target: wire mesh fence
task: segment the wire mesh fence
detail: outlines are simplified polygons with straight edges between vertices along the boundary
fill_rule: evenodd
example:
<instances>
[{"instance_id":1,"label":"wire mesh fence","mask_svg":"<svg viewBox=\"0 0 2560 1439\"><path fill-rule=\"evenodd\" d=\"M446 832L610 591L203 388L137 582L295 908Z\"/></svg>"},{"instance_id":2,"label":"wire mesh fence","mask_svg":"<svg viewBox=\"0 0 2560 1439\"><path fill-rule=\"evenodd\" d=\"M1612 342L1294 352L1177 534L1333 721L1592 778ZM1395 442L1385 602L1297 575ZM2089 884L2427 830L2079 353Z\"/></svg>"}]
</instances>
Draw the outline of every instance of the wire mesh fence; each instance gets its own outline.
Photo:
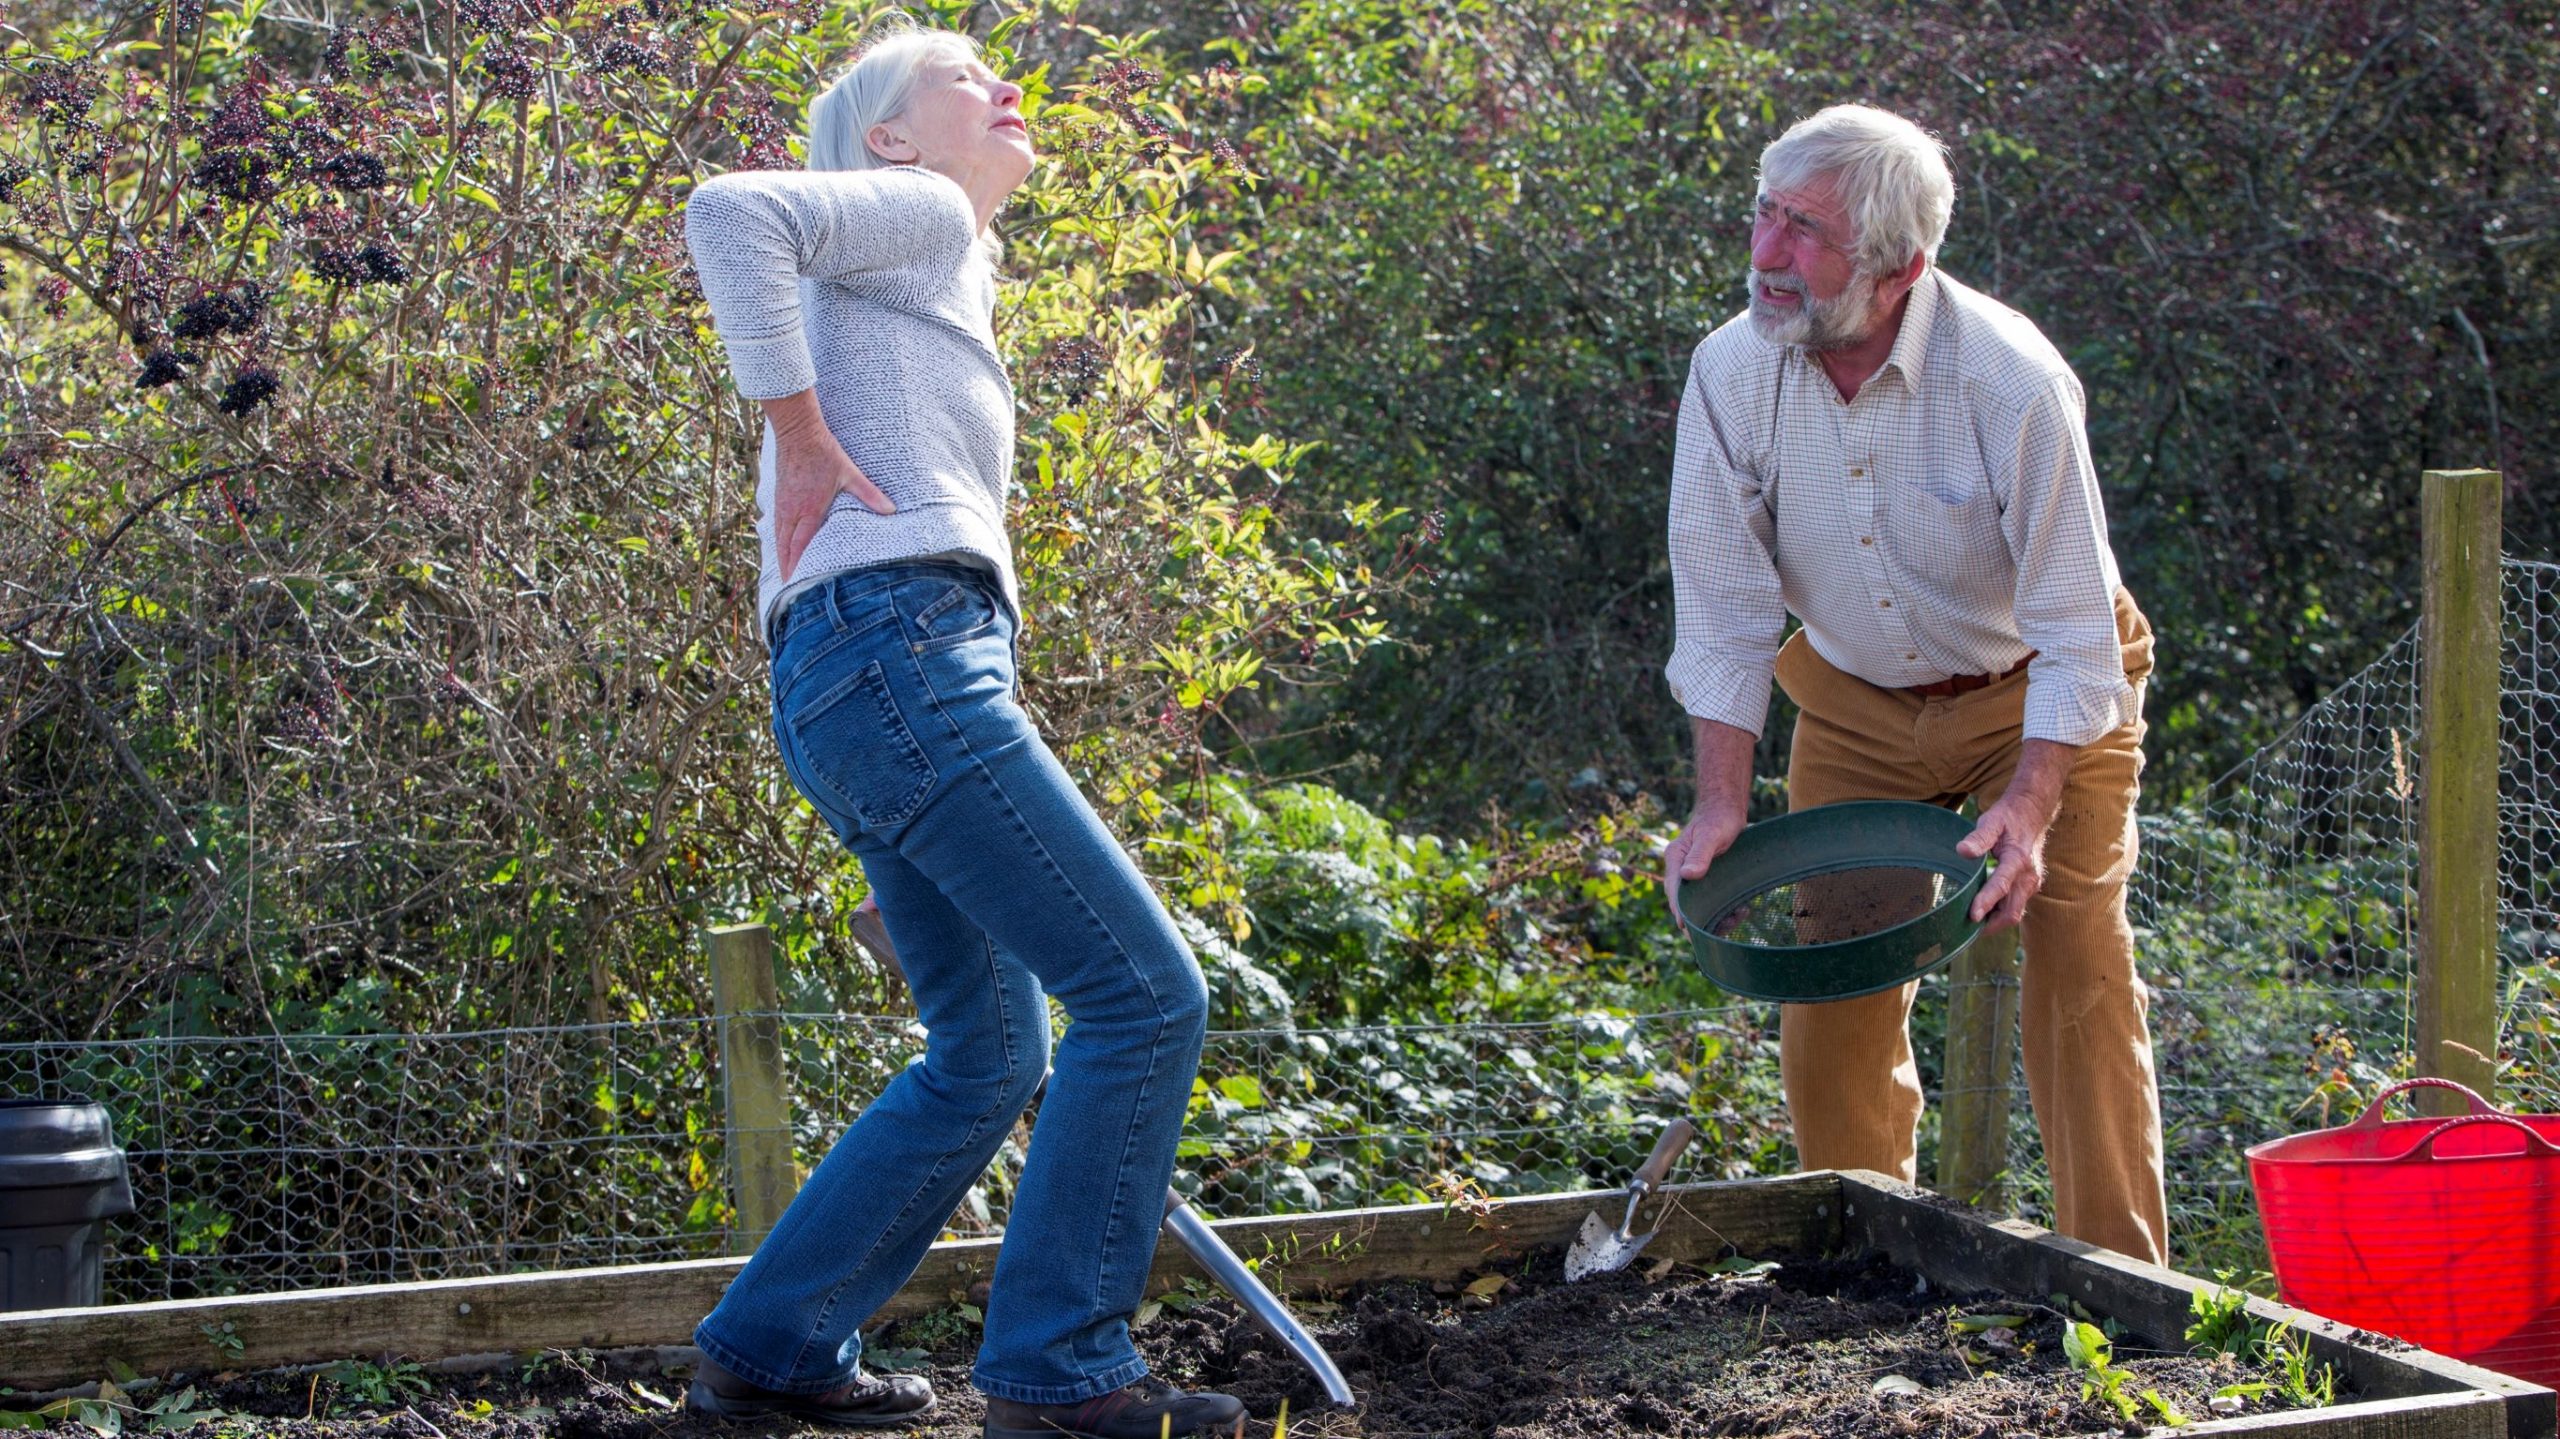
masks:
<instances>
[{"instance_id":1,"label":"wire mesh fence","mask_svg":"<svg viewBox=\"0 0 2560 1439\"><path fill-rule=\"evenodd\" d=\"M111 1227L106 1283L109 1302L699 1257L725 1252L733 1224L718 1068L717 1019L463 1033L0 1045L0 1091L28 1097L86 1096L108 1107L130 1166L138 1213ZM1663 1124L1701 1093L1739 1093L1775 1061L1746 1013L1719 1010L1535 1024L1239 1031L1211 1036L1182 1148L1181 1172L1214 1214L1258 1213L1424 1200L1444 1175L1497 1194L1620 1183ZM792 1014L781 1019L797 1162L810 1164L924 1042L910 1019ZM1733 1176L1777 1163L1775 1102L1697 1115ZM1036 1109L950 1222L959 1234L998 1232Z\"/></svg>"},{"instance_id":2,"label":"wire mesh fence","mask_svg":"<svg viewBox=\"0 0 2560 1439\"><path fill-rule=\"evenodd\" d=\"M2219 780L2199 803L2142 818L2140 860L2129 898L2143 976L2153 989L2152 1026L2160 1080L2175 1251L2190 1262L2253 1268L2262 1252L2242 1154L2250 1143L2341 1119L2338 1106L2411 1069L2415 1032L2412 985L2419 876L2419 635L2414 625L2363 670L2328 693L2281 737ZM2523 1109L2560 1110L2560 801L2560 565L2510 559L2505 562L2500 797L2501 1103ZM2031 1123L2011 1130L2010 1163L2022 1206L2033 1216L2045 1194ZM2013 1103L2024 1118L2023 1078L2014 1078Z\"/></svg>"},{"instance_id":3,"label":"wire mesh fence","mask_svg":"<svg viewBox=\"0 0 2560 1439\"><path fill-rule=\"evenodd\" d=\"M107 1287L113 1301L698 1257L724 1252L733 1237L716 1019L459 1033L0 1044L0 1092L29 1097L88 1096L108 1106L132 1165L138 1214L111 1227ZM2189 808L2146 816L2130 906L2153 1006L2177 1252L2190 1265L2243 1264L2259 1250L2240 1154L2245 1145L2324 1120L2324 1104L2407 1066L2416 885L2418 644L2412 631ZM1776 1075L1774 1011L1736 1005L1643 1016L1586 1016L1535 1024L1241 1030L1211 1035L1180 1153L1183 1179L1215 1214L1297 1211L1427 1199L1457 1184L1508 1194L1620 1185L1667 1118L1688 1112L1704 1131L1689 1175L1738 1178L1791 1165ZM2560 567L2507 562L2502 805L2503 1099L2527 1108L2560 1106ZM781 1019L797 1161L809 1165L923 1044L910 1019L793 1014ZM1027 1125L951 1221L961 1234L1000 1231ZM2010 1193L2030 1218L2044 1201L2033 1126L2013 1076ZM1946 982L1926 984L1915 1020L1935 1121ZM1924 1128L1922 1177L1931 1173L1935 1135Z\"/></svg>"}]
</instances>

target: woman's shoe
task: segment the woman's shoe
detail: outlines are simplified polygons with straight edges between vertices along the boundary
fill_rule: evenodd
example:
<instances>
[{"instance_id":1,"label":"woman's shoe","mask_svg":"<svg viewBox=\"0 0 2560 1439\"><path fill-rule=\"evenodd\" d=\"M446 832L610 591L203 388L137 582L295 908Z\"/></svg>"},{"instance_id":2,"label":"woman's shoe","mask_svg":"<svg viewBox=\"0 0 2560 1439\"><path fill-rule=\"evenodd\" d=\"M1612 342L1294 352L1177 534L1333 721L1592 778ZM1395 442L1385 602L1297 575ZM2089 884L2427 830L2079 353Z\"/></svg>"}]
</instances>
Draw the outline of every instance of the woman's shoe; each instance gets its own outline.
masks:
<instances>
[{"instance_id":1,"label":"woman's shoe","mask_svg":"<svg viewBox=\"0 0 2560 1439\"><path fill-rule=\"evenodd\" d=\"M856 1374L849 1384L817 1393L797 1394L768 1390L751 1384L705 1358L688 1388L687 1409L697 1414L736 1420L785 1415L834 1426L853 1428L888 1428L918 1423L933 1412L937 1401L927 1381L918 1376Z\"/></svg>"},{"instance_id":2,"label":"woman's shoe","mask_svg":"<svg viewBox=\"0 0 2560 1439\"><path fill-rule=\"evenodd\" d=\"M1165 1436L1241 1436L1246 1412L1242 1403L1231 1396L1214 1393L1188 1393L1150 1376L1096 1398L1071 1404L1033 1405L990 1397L982 1439L1161 1439Z\"/></svg>"}]
</instances>

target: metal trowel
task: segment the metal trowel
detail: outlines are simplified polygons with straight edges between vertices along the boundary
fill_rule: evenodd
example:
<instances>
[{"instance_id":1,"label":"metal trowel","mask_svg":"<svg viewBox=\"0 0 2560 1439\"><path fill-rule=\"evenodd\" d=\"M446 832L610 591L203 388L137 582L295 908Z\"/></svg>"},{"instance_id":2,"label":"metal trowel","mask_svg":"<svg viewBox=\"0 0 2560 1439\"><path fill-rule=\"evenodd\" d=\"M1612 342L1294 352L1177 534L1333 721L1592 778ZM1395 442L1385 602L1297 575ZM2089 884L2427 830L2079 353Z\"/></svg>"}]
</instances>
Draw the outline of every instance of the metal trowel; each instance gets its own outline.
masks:
<instances>
[{"instance_id":1,"label":"metal trowel","mask_svg":"<svg viewBox=\"0 0 2560 1439\"><path fill-rule=\"evenodd\" d=\"M1628 1203L1623 1217L1613 1230L1597 1209L1586 1216L1564 1260L1565 1281L1575 1282L1592 1275L1624 1269L1660 1231L1662 1217L1658 1216L1654 1228L1639 1236L1633 1234L1634 1219L1644 1196L1662 1183L1696 1135L1695 1125L1686 1118L1673 1119L1627 1186Z\"/></svg>"}]
</instances>

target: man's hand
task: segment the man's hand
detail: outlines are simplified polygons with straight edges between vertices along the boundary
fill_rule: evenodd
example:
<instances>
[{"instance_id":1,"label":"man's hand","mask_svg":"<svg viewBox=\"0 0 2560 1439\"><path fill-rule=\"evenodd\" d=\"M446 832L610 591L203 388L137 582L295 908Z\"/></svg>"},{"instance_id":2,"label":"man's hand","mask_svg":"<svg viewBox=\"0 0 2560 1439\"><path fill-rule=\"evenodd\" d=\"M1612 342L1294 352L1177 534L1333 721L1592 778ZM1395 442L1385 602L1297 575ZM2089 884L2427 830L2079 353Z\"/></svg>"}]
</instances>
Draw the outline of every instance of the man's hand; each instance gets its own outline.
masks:
<instances>
[{"instance_id":1,"label":"man's hand","mask_svg":"<svg viewBox=\"0 0 2560 1439\"><path fill-rule=\"evenodd\" d=\"M1680 917L1677 884L1704 877L1712 861L1732 846L1745 824L1745 805L1720 799L1702 801L1663 853L1663 890L1676 918Z\"/></svg>"},{"instance_id":2,"label":"man's hand","mask_svg":"<svg viewBox=\"0 0 2560 1439\"><path fill-rule=\"evenodd\" d=\"M764 405L775 439L775 492L773 518L778 562L785 582L792 576L806 547L825 524L837 494L850 494L877 514L893 514L896 506L851 460L824 421L812 389Z\"/></svg>"},{"instance_id":3,"label":"man's hand","mask_svg":"<svg viewBox=\"0 0 2560 1439\"><path fill-rule=\"evenodd\" d=\"M1991 855L1997 866L1971 905L1970 918L1985 925L1984 933L1997 933L2019 923L2044 880L2044 841L2057 813L2076 747L2045 740L2026 740L2023 745L2017 772L2002 797L1983 812L1974 830L1957 845L1958 853L1968 859Z\"/></svg>"},{"instance_id":4,"label":"man's hand","mask_svg":"<svg viewBox=\"0 0 2560 1439\"><path fill-rule=\"evenodd\" d=\"M1756 735L1746 730L1694 716L1692 722L1697 761L1697 796L1690 818L1663 853L1663 887L1677 924L1679 920L1677 885L1703 877L1712 861L1733 845L1747 818Z\"/></svg>"}]
</instances>

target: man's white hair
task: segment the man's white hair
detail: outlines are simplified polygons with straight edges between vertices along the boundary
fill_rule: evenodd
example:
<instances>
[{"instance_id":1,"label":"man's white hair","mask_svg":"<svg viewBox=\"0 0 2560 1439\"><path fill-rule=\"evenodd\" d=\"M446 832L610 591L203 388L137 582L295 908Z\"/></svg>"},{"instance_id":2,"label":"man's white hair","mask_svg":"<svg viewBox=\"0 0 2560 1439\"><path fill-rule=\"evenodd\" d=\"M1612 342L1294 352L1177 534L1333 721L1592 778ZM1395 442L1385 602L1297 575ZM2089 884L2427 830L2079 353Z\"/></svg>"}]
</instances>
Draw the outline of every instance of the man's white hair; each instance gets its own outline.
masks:
<instances>
[{"instance_id":1,"label":"man's white hair","mask_svg":"<svg viewBox=\"0 0 2560 1439\"><path fill-rule=\"evenodd\" d=\"M808 113L807 169L814 170L857 170L891 165L870 148L865 138L872 126L895 118L906 110L926 65L939 59L964 63L980 57L978 47L970 37L953 31L901 26L874 42L811 103Z\"/></svg>"},{"instance_id":2,"label":"man's white hair","mask_svg":"<svg viewBox=\"0 0 2560 1439\"><path fill-rule=\"evenodd\" d=\"M1944 146L1935 136L1899 115L1870 105L1833 105L1795 123L1761 153L1759 177L1761 192L1799 189L1821 177L1831 178L1854 229L1852 256L1861 270L1878 274L1897 271L1918 253L1934 261L1953 213L1954 185Z\"/></svg>"}]
</instances>

